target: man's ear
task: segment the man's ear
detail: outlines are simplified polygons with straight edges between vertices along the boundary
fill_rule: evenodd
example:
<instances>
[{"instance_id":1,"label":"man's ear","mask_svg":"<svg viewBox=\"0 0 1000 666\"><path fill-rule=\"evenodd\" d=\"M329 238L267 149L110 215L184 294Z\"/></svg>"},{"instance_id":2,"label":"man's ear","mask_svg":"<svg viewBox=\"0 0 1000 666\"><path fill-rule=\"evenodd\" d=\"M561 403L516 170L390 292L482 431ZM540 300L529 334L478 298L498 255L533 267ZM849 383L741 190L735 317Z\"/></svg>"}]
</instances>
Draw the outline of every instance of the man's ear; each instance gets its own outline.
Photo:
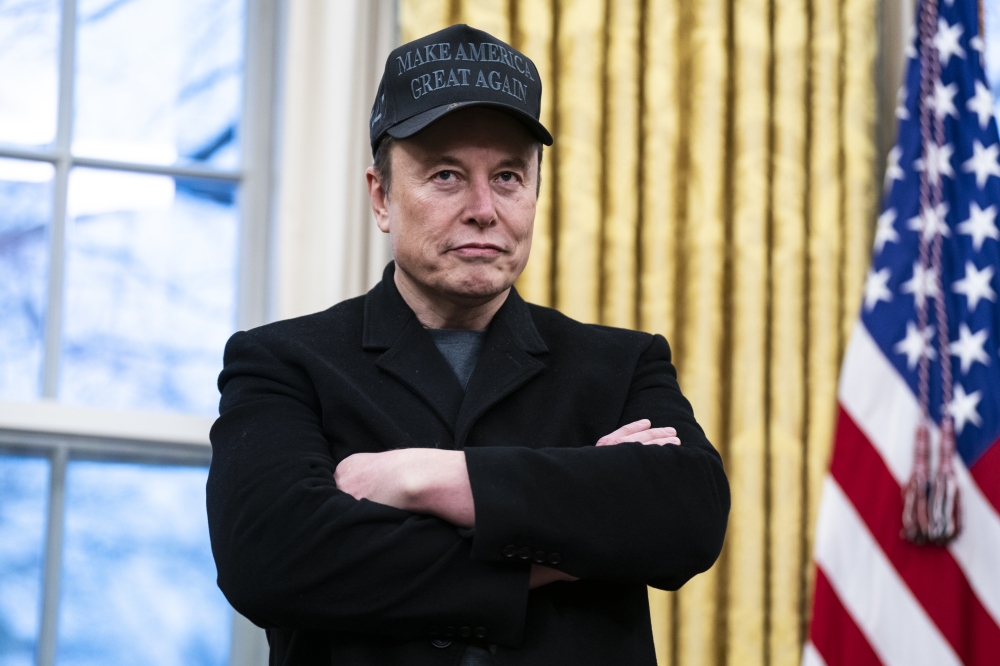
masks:
<instances>
[{"instance_id":1,"label":"man's ear","mask_svg":"<svg viewBox=\"0 0 1000 666\"><path fill-rule=\"evenodd\" d=\"M384 233L389 233L389 230L387 193L382 184L377 171L372 167L368 167L366 171L366 176L372 210L375 217L378 228Z\"/></svg>"}]
</instances>

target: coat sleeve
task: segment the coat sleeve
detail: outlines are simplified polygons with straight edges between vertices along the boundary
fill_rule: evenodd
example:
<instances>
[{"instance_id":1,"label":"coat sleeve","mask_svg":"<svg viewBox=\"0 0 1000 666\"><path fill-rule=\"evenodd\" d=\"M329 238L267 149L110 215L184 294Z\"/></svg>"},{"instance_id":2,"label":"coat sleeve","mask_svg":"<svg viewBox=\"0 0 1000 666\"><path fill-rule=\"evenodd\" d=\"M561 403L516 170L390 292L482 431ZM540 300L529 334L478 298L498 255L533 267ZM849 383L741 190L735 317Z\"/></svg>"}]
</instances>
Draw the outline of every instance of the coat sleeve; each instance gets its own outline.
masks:
<instances>
[{"instance_id":1,"label":"coat sleeve","mask_svg":"<svg viewBox=\"0 0 1000 666\"><path fill-rule=\"evenodd\" d=\"M472 543L446 521L355 498L338 490L332 477L336 464L321 427L319 403L311 381L303 370L281 360L251 333L237 333L226 346L224 369L219 379L221 394L220 416L211 430L213 453L207 488L208 521L220 587L234 608L260 626L366 632L405 640L431 635L436 627L485 629L491 642L517 646L523 630L528 592L528 566L472 558Z\"/></svg>"},{"instance_id":2,"label":"coat sleeve","mask_svg":"<svg viewBox=\"0 0 1000 666\"><path fill-rule=\"evenodd\" d=\"M675 589L713 564L721 551L730 505L729 489L721 459L696 421L690 404L680 392L666 339L655 335L637 362L618 425L648 417L655 427L674 426L683 444L658 446L629 443L603 447L558 448L492 447L466 449L466 459L475 502L476 520L473 555L480 561L493 562L523 558L553 566L578 577L627 582L641 582L665 589Z\"/></svg>"}]
</instances>

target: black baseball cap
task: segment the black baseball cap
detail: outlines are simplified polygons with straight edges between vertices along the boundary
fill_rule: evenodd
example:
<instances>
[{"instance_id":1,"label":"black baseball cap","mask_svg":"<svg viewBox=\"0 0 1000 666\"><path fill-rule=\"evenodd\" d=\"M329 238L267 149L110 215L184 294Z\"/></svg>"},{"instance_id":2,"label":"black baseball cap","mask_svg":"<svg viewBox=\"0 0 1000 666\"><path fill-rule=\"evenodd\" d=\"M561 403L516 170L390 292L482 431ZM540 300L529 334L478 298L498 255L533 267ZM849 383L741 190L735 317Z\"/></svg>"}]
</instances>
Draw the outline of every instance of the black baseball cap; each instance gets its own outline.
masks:
<instances>
[{"instance_id":1,"label":"black baseball cap","mask_svg":"<svg viewBox=\"0 0 1000 666\"><path fill-rule=\"evenodd\" d=\"M373 155L380 140L387 134L398 139L410 137L451 112L471 106L486 106L505 112L521 122L544 145L552 145L552 136L539 121L542 88L537 69L531 60L504 42L483 31L459 23L398 47L388 57L370 117L370 139Z\"/></svg>"}]
</instances>

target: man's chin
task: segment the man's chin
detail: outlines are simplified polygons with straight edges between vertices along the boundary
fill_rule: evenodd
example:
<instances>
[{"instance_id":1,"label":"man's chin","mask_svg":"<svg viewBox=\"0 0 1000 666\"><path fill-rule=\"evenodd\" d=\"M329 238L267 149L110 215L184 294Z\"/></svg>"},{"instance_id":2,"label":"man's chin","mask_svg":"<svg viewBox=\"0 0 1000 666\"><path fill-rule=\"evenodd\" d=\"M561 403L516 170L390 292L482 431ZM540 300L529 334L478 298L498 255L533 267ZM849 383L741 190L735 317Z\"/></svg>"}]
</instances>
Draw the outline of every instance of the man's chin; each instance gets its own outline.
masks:
<instances>
[{"instance_id":1,"label":"man's chin","mask_svg":"<svg viewBox=\"0 0 1000 666\"><path fill-rule=\"evenodd\" d=\"M448 285L443 291L448 294L450 300L459 303L464 303L470 306L479 305L492 299L506 291L510 285L486 285L478 284L472 285L462 284L460 285Z\"/></svg>"},{"instance_id":2,"label":"man's chin","mask_svg":"<svg viewBox=\"0 0 1000 666\"><path fill-rule=\"evenodd\" d=\"M439 286L442 291L447 293L454 301L468 301L470 305L487 301L503 293L513 284L515 277L508 276L502 272L482 267L477 270L463 271L456 275L449 275Z\"/></svg>"}]
</instances>

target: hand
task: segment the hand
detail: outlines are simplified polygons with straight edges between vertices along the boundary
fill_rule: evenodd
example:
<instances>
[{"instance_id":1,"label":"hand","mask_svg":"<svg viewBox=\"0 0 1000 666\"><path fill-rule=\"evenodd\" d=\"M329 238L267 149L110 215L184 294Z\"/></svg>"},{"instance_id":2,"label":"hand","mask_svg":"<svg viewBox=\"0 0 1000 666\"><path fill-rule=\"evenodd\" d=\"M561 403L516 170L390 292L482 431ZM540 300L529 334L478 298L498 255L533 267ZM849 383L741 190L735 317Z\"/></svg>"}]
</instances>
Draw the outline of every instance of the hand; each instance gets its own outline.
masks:
<instances>
[{"instance_id":1,"label":"hand","mask_svg":"<svg viewBox=\"0 0 1000 666\"><path fill-rule=\"evenodd\" d=\"M411 448L375 453L358 453L347 457L335 468L334 477L338 489L358 499L365 499L415 513L423 513L436 516L461 527L475 527L474 503L463 451Z\"/></svg>"},{"instance_id":2,"label":"hand","mask_svg":"<svg viewBox=\"0 0 1000 666\"><path fill-rule=\"evenodd\" d=\"M561 571L532 563L529 576L529 589L533 589L553 582L562 581L566 581L571 582L579 580L579 578L572 576Z\"/></svg>"},{"instance_id":3,"label":"hand","mask_svg":"<svg viewBox=\"0 0 1000 666\"><path fill-rule=\"evenodd\" d=\"M649 419L641 419L620 428L598 440L595 446L608 446L628 442L636 442L648 445L662 445L667 444L680 445L680 440L677 436L676 430L672 427L652 428Z\"/></svg>"}]
</instances>

